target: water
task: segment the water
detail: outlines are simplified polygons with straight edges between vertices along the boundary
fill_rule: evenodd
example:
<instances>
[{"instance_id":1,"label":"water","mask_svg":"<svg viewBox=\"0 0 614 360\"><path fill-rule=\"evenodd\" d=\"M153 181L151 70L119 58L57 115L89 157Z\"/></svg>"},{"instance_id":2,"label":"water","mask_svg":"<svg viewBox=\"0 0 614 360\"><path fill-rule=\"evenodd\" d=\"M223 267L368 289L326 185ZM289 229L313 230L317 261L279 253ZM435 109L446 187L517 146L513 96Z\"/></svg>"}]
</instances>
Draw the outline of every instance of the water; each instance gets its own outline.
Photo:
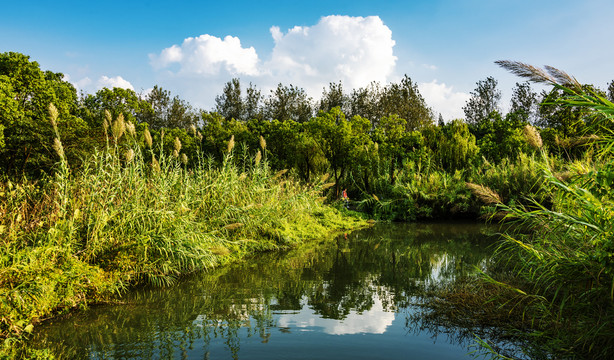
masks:
<instances>
[{"instance_id":1,"label":"water","mask_svg":"<svg viewBox=\"0 0 614 360\"><path fill-rule=\"evenodd\" d=\"M168 359L458 359L471 358L473 339L461 329L423 322L420 316L422 309L417 306L425 288L455 281L458 277L469 275L488 265L494 229L485 225L457 224L379 224L372 228L310 244L286 253L267 254L245 262L206 273L195 275L172 288L137 290L122 298L124 304L99 306L48 323L40 327L31 344L35 347L47 347L69 359Z\"/></svg>"}]
</instances>

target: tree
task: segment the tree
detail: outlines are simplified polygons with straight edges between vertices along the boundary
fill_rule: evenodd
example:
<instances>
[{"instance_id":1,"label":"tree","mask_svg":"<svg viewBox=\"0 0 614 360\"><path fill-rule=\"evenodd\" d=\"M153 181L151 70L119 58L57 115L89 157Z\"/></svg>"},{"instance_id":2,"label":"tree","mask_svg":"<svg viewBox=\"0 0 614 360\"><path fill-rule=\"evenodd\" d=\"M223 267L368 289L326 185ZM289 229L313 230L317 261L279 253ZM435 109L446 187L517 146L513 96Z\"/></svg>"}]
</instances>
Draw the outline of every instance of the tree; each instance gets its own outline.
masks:
<instances>
[{"instance_id":1,"label":"tree","mask_svg":"<svg viewBox=\"0 0 614 360\"><path fill-rule=\"evenodd\" d=\"M245 120L254 120L252 119L263 120L263 110L261 105L263 97L260 90L259 90L250 82L249 86L246 90L246 94L244 102Z\"/></svg>"},{"instance_id":2,"label":"tree","mask_svg":"<svg viewBox=\"0 0 614 360\"><path fill-rule=\"evenodd\" d=\"M69 83L63 80L64 74L41 70L38 63L30 60L28 56L14 52L0 53L0 128L3 128L2 135L4 146L0 148L0 165L6 173L13 175L28 173L38 175L49 170L56 161L55 155L51 149L53 139L51 125L48 119L48 109L50 102L55 105L59 113L58 125L67 156L72 161L76 156L74 151L79 151L77 140L86 128L85 124L75 116L77 94L75 88Z\"/></svg>"},{"instance_id":3,"label":"tree","mask_svg":"<svg viewBox=\"0 0 614 360\"><path fill-rule=\"evenodd\" d=\"M264 108L265 117L270 120L276 119L281 121L290 119L302 123L307 122L312 115L311 98L308 97L304 89L295 87L292 85L288 86L284 86L280 83L276 89L271 91L271 95L265 100L265 110Z\"/></svg>"},{"instance_id":4,"label":"tree","mask_svg":"<svg viewBox=\"0 0 614 360\"><path fill-rule=\"evenodd\" d=\"M614 102L614 80L613 80L609 83L607 91L607 95L608 99L612 102Z\"/></svg>"},{"instance_id":5,"label":"tree","mask_svg":"<svg viewBox=\"0 0 614 360\"><path fill-rule=\"evenodd\" d=\"M431 109L429 109L419 91L417 85L413 82L409 76L405 75L399 84L393 83L386 87L380 97L378 104L378 108L381 112L380 118L386 116L397 115L406 120L406 131L412 131L433 123L433 117Z\"/></svg>"},{"instance_id":6,"label":"tree","mask_svg":"<svg viewBox=\"0 0 614 360\"><path fill-rule=\"evenodd\" d=\"M477 88L471 93L471 97L463 108L465 115L465 119L468 124L475 127L481 123L488 120L493 112L499 112L498 104L501 97L501 92L497 88L497 81L492 77L487 77L485 80L477 82Z\"/></svg>"},{"instance_id":7,"label":"tree","mask_svg":"<svg viewBox=\"0 0 614 360\"><path fill-rule=\"evenodd\" d=\"M378 109L378 104L382 91L378 83L372 82L366 87L353 90L349 98L350 106L349 117L360 116L369 120L372 124L376 125L380 116L380 112Z\"/></svg>"},{"instance_id":8,"label":"tree","mask_svg":"<svg viewBox=\"0 0 614 360\"><path fill-rule=\"evenodd\" d=\"M186 129L196 122L196 115L189 104L177 96L171 98L171 93L156 85L151 92L146 95L144 99L139 101L134 111L137 123L145 122L148 123L151 129L172 128L181 128ZM132 99L127 103L133 103Z\"/></svg>"},{"instance_id":9,"label":"tree","mask_svg":"<svg viewBox=\"0 0 614 360\"><path fill-rule=\"evenodd\" d=\"M349 97L343 93L343 87L341 82L337 83L329 83L329 90L324 89L322 95L319 105L319 110L326 112L330 111L333 107L339 107L342 111L346 112L349 107Z\"/></svg>"},{"instance_id":10,"label":"tree","mask_svg":"<svg viewBox=\"0 0 614 360\"><path fill-rule=\"evenodd\" d=\"M327 112L320 111L318 115L310 120L307 124L307 129L322 153L328 161L333 174L336 185L336 195L338 196L340 192L340 181L344 176L351 161L351 155L352 149L356 144L353 137L351 124L346 118L340 108L336 107Z\"/></svg>"},{"instance_id":11,"label":"tree","mask_svg":"<svg viewBox=\"0 0 614 360\"><path fill-rule=\"evenodd\" d=\"M533 92L529 82L525 82L521 83L516 83L512 93L510 113L514 113L523 121L529 123L535 123L537 116L537 93Z\"/></svg>"},{"instance_id":12,"label":"tree","mask_svg":"<svg viewBox=\"0 0 614 360\"><path fill-rule=\"evenodd\" d=\"M245 105L242 99L240 81L238 78L234 78L225 84L222 95L216 97L215 102L216 102L215 111L227 119L243 120L244 109Z\"/></svg>"}]
</instances>

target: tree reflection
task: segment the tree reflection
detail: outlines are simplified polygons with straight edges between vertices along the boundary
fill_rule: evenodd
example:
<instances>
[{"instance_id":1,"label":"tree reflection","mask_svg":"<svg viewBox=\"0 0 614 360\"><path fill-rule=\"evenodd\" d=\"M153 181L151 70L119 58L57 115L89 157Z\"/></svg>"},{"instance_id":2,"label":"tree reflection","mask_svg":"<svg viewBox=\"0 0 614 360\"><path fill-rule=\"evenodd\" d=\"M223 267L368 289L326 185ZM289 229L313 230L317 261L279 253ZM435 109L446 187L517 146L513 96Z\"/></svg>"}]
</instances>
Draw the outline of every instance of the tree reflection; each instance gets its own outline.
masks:
<instances>
[{"instance_id":1,"label":"tree reflection","mask_svg":"<svg viewBox=\"0 0 614 360\"><path fill-rule=\"evenodd\" d=\"M490 250L486 247L493 241L489 227L463 224L450 225L382 224L374 227L329 241L314 242L283 254L269 254L207 273L195 275L173 288L161 289L142 289L126 295L120 306L101 306L45 324L32 340L32 347L47 347L67 358L187 358L189 353L198 352L207 357L214 342L222 342L233 359L238 359L242 341L255 337L264 343L271 341L274 328L281 334L291 333L292 329L278 324L279 316L296 314L306 308L322 319L345 320L352 314L360 314L371 311L376 303L385 313L407 308L431 285L447 283L473 272L476 266L487 266Z\"/></svg>"}]
</instances>

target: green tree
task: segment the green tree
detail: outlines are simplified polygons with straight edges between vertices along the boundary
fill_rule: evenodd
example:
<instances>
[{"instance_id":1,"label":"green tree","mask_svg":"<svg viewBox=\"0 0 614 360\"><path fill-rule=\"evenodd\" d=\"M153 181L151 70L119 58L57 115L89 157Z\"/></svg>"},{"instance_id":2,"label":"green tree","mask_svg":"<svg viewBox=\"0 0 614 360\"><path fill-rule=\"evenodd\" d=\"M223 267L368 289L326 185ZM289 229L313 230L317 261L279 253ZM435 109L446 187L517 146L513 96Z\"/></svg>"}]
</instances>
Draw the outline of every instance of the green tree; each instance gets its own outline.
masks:
<instances>
[{"instance_id":1,"label":"green tree","mask_svg":"<svg viewBox=\"0 0 614 360\"><path fill-rule=\"evenodd\" d=\"M286 120L290 119L302 123L307 122L312 115L311 98L308 97L304 89L295 87L292 85L288 86L284 86L280 83L274 91L272 90L270 95L265 101L264 113L266 118L270 120L276 119L279 120Z\"/></svg>"},{"instance_id":2,"label":"green tree","mask_svg":"<svg viewBox=\"0 0 614 360\"><path fill-rule=\"evenodd\" d=\"M460 119L457 119L441 127L443 137L439 137L437 154L440 163L444 169L451 171L459 169L467 168L471 161L477 154L479 149L476 143L476 139L474 135L470 133L468 125Z\"/></svg>"},{"instance_id":3,"label":"green tree","mask_svg":"<svg viewBox=\"0 0 614 360\"><path fill-rule=\"evenodd\" d=\"M433 115L431 109L428 107L417 86L406 74L403 79L398 83L393 83L384 89L380 97L378 104L378 108L382 117L386 116L397 115L406 120L406 130L411 131L416 130L433 123Z\"/></svg>"},{"instance_id":4,"label":"green tree","mask_svg":"<svg viewBox=\"0 0 614 360\"><path fill-rule=\"evenodd\" d=\"M349 117L360 116L369 120L372 124L376 125L380 117L380 112L378 108L378 104L382 91L378 83L372 81L368 86L353 90L349 98L350 105L349 106Z\"/></svg>"},{"instance_id":5,"label":"green tree","mask_svg":"<svg viewBox=\"0 0 614 360\"><path fill-rule=\"evenodd\" d=\"M263 114L262 103L263 97L260 90L259 91L251 82L249 86L246 90L246 95L244 101L245 120L250 120L254 119L261 120L263 119Z\"/></svg>"},{"instance_id":6,"label":"green tree","mask_svg":"<svg viewBox=\"0 0 614 360\"><path fill-rule=\"evenodd\" d=\"M471 97L463 108L466 122L471 126L476 127L482 123L491 119L491 114L494 112L499 112L499 102L501 97L501 93L497 88L497 81L492 77L487 77L485 80L477 82L477 88L471 93Z\"/></svg>"},{"instance_id":7,"label":"green tree","mask_svg":"<svg viewBox=\"0 0 614 360\"><path fill-rule=\"evenodd\" d=\"M216 104L215 111L227 119L243 120L244 111L245 105L242 98L240 82L239 78L234 78L225 84L222 95L217 96L215 100Z\"/></svg>"},{"instance_id":8,"label":"green tree","mask_svg":"<svg viewBox=\"0 0 614 360\"><path fill-rule=\"evenodd\" d=\"M330 83L328 90L324 89L322 95L321 99L319 103L319 110L326 112L330 111L333 107L339 107L345 114L349 109L349 98L343 91L343 87L341 82L337 83Z\"/></svg>"},{"instance_id":9,"label":"green tree","mask_svg":"<svg viewBox=\"0 0 614 360\"><path fill-rule=\"evenodd\" d=\"M537 114L537 93L533 92L529 82L525 82L521 83L516 83L515 87L513 88L512 93L510 113L514 113L521 118L524 122L535 123Z\"/></svg>"},{"instance_id":10,"label":"green tree","mask_svg":"<svg viewBox=\"0 0 614 360\"><path fill-rule=\"evenodd\" d=\"M63 80L64 74L41 70L38 63L30 60L28 56L14 52L0 53L0 122L4 143L0 150L0 167L7 173L13 175L28 173L36 175L49 170L57 160L51 147L53 140L51 125L47 115L50 102L55 105L59 113L58 125L67 156L71 161L79 157L75 154L80 151L78 138L87 130L87 126L75 115L77 95L74 86Z\"/></svg>"},{"instance_id":11,"label":"green tree","mask_svg":"<svg viewBox=\"0 0 614 360\"><path fill-rule=\"evenodd\" d=\"M351 124L346 118L344 114L339 107L331 109L329 112L320 111L318 115L310 120L307 126L309 133L328 162L333 174L336 185L336 196L340 195L340 181L345 175L351 160L351 155L352 149L356 144L353 137Z\"/></svg>"}]
</instances>

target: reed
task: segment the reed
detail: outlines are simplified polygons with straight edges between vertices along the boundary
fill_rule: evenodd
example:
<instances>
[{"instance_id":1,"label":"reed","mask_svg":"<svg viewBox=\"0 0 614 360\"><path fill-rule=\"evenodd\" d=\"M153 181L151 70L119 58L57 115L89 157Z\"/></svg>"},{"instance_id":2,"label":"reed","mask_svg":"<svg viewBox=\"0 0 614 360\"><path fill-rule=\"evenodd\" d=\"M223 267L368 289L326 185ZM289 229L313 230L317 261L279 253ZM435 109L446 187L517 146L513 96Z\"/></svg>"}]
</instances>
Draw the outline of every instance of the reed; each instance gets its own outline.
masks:
<instances>
[{"instance_id":1,"label":"reed","mask_svg":"<svg viewBox=\"0 0 614 360\"><path fill-rule=\"evenodd\" d=\"M557 358L610 359L614 353L614 257L614 200L611 180L614 176L614 162L612 158L613 139L601 139L601 148L597 163L587 160L580 164L570 164L565 177L554 171L542 149L542 177L552 189L552 205L547 207L534 200L531 207L522 206L498 205L512 219L522 225L515 231L507 231L497 253L503 270L488 274L485 280L504 289L513 289L512 295L506 290L488 301L521 308L530 325L529 330L519 329L521 336L532 339L532 343ZM577 106L587 108L607 122L614 122L614 104L589 90L584 90L574 78L559 70L549 67L545 71L518 62L500 62L502 66L516 74L547 83L567 94L557 102L563 106Z\"/></svg>"},{"instance_id":2,"label":"reed","mask_svg":"<svg viewBox=\"0 0 614 360\"><path fill-rule=\"evenodd\" d=\"M160 149L159 155L154 156L155 145L147 129L143 134L151 158L138 146L133 128L120 117L111 122L110 142L105 150L94 152L79 171L71 171L63 154L59 135L55 141L60 161L55 175L36 184L25 181L21 184L3 183L0 193L0 230L4 244L0 252L0 337L4 342L0 355L14 356L17 346L39 321L64 310L94 302L105 301L132 286L143 284L162 286L173 284L184 274L216 267L255 252L288 248L307 240L321 237L335 230L347 230L364 225L363 221L348 218L319 201L324 183L302 185L282 172L272 173L266 160L251 158L249 167L239 168L233 157L234 137L229 140L226 157L220 167L200 153L197 166L187 169L185 153L178 157L168 156ZM176 138L173 149L179 154L181 142ZM58 114L50 108L51 121L54 125Z\"/></svg>"}]
</instances>

